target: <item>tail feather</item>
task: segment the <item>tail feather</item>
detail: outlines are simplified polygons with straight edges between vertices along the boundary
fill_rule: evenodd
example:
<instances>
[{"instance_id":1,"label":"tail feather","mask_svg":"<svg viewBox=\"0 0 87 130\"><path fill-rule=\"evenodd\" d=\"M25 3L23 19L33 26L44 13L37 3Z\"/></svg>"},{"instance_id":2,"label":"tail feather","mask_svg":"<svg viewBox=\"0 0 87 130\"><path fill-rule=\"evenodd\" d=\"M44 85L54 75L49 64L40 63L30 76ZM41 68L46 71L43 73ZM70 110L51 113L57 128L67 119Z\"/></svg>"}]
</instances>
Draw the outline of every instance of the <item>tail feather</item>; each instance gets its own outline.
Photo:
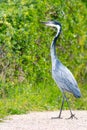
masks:
<instances>
[{"instance_id":1,"label":"tail feather","mask_svg":"<svg viewBox=\"0 0 87 130\"><path fill-rule=\"evenodd\" d=\"M76 98L80 98L81 97L81 93L79 89L80 88L76 88L74 89L73 90L73 94Z\"/></svg>"}]
</instances>

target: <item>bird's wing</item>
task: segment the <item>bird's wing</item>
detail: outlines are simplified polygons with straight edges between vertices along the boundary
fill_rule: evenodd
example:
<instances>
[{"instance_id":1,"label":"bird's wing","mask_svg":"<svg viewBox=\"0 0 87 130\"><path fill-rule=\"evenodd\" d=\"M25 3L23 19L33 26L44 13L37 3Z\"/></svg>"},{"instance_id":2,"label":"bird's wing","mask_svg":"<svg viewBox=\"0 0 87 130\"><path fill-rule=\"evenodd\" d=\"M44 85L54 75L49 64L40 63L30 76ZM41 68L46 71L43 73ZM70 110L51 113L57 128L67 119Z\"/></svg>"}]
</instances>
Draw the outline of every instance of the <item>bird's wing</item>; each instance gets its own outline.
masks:
<instances>
[{"instance_id":1,"label":"bird's wing","mask_svg":"<svg viewBox=\"0 0 87 130\"><path fill-rule=\"evenodd\" d=\"M62 78L66 79L67 81L71 83L77 87L78 86L76 81L73 75L67 67L63 66L60 68L60 69L62 76Z\"/></svg>"},{"instance_id":2,"label":"bird's wing","mask_svg":"<svg viewBox=\"0 0 87 130\"><path fill-rule=\"evenodd\" d=\"M64 66L63 65L60 69L61 77L62 81L61 79L62 83L61 81L61 87L63 87L63 90L66 91L70 92L71 93L77 98L81 97L81 93L79 88L78 87L77 83L74 77L68 68Z\"/></svg>"},{"instance_id":3,"label":"bird's wing","mask_svg":"<svg viewBox=\"0 0 87 130\"><path fill-rule=\"evenodd\" d=\"M60 89L65 90L71 92L72 92L72 90L77 88L78 90L78 86L76 81L72 74L68 68L61 64L57 66L56 67L55 72L52 73L54 73L53 76L54 79L58 85L59 85Z\"/></svg>"}]
</instances>

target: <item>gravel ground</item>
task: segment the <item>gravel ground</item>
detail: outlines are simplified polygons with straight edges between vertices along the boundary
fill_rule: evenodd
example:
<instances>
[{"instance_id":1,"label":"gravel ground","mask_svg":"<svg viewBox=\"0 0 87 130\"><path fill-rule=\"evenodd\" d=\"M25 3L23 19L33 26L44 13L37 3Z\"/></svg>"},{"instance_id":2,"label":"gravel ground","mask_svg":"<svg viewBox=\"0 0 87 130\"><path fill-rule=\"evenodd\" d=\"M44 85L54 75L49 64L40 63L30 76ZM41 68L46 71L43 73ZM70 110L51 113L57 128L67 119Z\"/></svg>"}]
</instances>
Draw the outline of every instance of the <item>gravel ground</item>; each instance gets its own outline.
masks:
<instances>
[{"instance_id":1,"label":"gravel ground","mask_svg":"<svg viewBox=\"0 0 87 130\"><path fill-rule=\"evenodd\" d=\"M48 112L32 112L28 114L20 115L15 115L7 117L6 118L3 122L0 123L0 130L87 130L87 111L73 111L78 119L65 119L68 118L70 116L70 112L68 111L63 111L62 115L62 119L51 119L51 117L54 117L58 115L59 111L55 111L51 112L50 111Z\"/></svg>"}]
</instances>

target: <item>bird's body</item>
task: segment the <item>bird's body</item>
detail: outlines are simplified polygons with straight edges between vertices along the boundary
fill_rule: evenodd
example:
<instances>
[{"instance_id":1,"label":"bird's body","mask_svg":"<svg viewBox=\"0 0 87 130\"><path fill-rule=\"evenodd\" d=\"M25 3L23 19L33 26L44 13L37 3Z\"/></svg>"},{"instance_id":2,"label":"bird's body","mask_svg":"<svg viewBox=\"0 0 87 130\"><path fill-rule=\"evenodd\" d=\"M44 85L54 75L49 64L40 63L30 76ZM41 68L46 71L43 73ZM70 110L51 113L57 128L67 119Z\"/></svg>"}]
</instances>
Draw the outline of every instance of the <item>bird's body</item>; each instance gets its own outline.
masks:
<instances>
[{"instance_id":1,"label":"bird's body","mask_svg":"<svg viewBox=\"0 0 87 130\"><path fill-rule=\"evenodd\" d=\"M77 82L76 81L72 74L67 67L64 66L61 62L56 59L55 60L55 61L53 65L52 66L52 76L58 86L62 92L66 92L65 91L72 93L76 98L79 98L81 95L80 90L78 88Z\"/></svg>"},{"instance_id":2,"label":"bird's body","mask_svg":"<svg viewBox=\"0 0 87 130\"><path fill-rule=\"evenodd\" d=\"M52 76L54 80L60 89L63 94L63 99L60 111L58 118L60 118L64 102L64 99L66 99L67 103L71 113L71 117L70 118L74 117L74 115L73 115L71 110L67 99L65 95L65 93L66 91L72 93L76 98L80 98L81 96L80 89L79 89L76 81L74 77L70 71L67 67L63 65L57 57L56 54L56 50L55 45L56 47L56 42L60 34L61 30L61 24L58 22L52 21L48 21L50 22L44 22L44 24L48 25L46 26L56 27L57 29L57 33L52 42L50 52L51 50L51 54L52 68Z\"/></svg>"}]
</instances>

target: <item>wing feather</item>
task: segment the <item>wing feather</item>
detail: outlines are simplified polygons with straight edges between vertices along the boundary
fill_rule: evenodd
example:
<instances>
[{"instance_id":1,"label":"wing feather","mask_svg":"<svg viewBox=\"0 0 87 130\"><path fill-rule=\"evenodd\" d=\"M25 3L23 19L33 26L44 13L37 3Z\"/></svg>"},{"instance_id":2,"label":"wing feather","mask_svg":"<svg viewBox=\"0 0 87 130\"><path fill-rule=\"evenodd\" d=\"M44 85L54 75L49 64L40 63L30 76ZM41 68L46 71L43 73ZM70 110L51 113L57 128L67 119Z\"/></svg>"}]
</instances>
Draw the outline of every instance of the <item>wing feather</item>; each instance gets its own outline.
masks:
<instances>
[{"instance_id":1,"label":"wing feather","mask_svg":"<svg viewBox=\"0 0 87 130\"><path fill-rule=\"evenodd\" d=\"M55 64L55 69L52 69L52 75L55 81L59 87L62 91L67 91L72 93L76 96L78 93L80 96L80 91L78 87L77 83L74 77L68 68L63 65L60 63L61 64L57 63L59 64Z\"/></svg>"}]
</instances>

